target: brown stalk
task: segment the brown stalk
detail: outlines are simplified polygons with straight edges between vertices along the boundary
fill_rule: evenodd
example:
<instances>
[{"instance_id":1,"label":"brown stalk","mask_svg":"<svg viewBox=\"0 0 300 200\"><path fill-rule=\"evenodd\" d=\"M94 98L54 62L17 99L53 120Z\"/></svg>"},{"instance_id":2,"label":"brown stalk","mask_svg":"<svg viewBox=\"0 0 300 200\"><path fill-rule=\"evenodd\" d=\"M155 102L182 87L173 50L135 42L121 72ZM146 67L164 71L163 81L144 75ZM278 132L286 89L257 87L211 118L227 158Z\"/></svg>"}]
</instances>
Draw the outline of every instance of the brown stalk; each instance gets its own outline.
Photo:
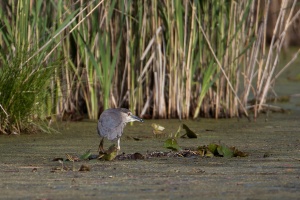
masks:
<instances>
[{"instance_id":1,"label":"brown stalk","mask_svg":"<svg viewBox=\"0 0 300 200\"><path fill-rule=\"evenodd\" d=\"M239 104L244 112L244 113L248 118L248 113L246 109L237 95L227 75L226 74L226 73L217 57L214 52L209 40L208 39L201 25L201 22L199 22L200 26L199 27L206 41L211 52L224 76L224 78L225 78L230 89L236 97L238 102L239 102Z\"/></svg>"},{"instance_id":2,"label":"brown stalk","mask_svg":"<svg viewBox=\"0 0 300 200\"><path fill-rule=\"evenodd\" d=\"M269 63L271 62L273 52L273 48L275 41L275 36L279 28L279 24L282 24L285 19L284 16L285 16L285 12L288 6L288 2L287 0L283 0L276 25L274 29L274 32L270 48L269 54L267 60L266 67L269 68L268 77L267 75L266 79L263 89L262 87L262 92L260 95L260 101L258 107L258 111L260 111L264 102L268 91L271 86L271 81L276 67L279 61L279 53L282 47L286 33L286 31L290 25L290 21L295 4L295 0L288 16L287 21L285 21L286 24L280 38L278 39L279 41L279 45L275 47L277 47L277 49L274 61L272 59L273 64L272 67Z\"/></svg>"}]
</instances>

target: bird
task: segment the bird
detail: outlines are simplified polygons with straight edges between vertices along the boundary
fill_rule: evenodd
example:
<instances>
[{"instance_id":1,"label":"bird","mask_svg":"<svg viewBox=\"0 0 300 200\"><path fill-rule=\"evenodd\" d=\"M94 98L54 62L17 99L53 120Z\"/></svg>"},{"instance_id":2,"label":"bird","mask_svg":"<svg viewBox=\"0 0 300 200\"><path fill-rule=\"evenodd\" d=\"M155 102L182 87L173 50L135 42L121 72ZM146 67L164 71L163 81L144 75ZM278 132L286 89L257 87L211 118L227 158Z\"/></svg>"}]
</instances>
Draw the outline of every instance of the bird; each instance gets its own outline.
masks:
<instances>
[{"instance_id":1,"label":"bird","mask_svg":"<svg viewBox=\"0 0 300 200\"><path fill-rule=\"evenodd\" d=\"M106 138L111 141L118 139L117 140L117 150L120 150L120 137L122 136L124 127L125 127L128 122L138 121L140 122L144 122L144 120L132 114L132 113L129 109L123 108L112 108L108 109L103 112L102 113L99 118L97 127L98 133L99 134L101 138L99 148L100 151L101 140L102 142L102 150L103 148L103 139Z\"/></svg>"}]
</instances>

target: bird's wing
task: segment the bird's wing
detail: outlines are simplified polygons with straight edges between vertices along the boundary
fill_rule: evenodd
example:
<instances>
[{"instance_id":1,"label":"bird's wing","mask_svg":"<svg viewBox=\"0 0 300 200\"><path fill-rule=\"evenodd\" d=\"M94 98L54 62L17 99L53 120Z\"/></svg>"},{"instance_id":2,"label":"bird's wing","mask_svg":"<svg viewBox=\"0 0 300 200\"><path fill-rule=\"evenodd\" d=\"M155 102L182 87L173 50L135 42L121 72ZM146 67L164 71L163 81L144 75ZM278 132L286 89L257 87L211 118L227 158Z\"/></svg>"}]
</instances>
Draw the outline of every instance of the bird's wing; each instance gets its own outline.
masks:
<instances>
[{"instance_id":1,"label":"bird's wing","mask_svg":"<svg viewBox=\"0 0 300 200\"><path fill-rule=\"evenodd\" d=\"M121 120L119 115L117 114L119 113L111 112L104 112L106 113L102 113L98 122L98 130L99 134L103 137L107 137L108 140L113 140L121 136L123 131L123 128Z\"/></svg>"}]
</instances>

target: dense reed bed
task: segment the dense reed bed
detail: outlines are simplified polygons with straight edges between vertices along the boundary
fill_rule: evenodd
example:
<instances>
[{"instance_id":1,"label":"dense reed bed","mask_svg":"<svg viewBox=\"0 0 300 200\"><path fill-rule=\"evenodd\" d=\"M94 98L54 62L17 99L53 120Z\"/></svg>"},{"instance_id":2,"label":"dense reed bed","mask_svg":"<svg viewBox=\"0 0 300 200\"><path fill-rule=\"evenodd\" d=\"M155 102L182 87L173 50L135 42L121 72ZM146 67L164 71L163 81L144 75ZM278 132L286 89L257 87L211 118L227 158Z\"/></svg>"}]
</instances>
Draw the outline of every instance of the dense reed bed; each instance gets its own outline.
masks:
<instances>
[{"instance_id":1,"label":"dense reed bed","mask_svg":"<svg viewBox=\"0 0 300 200\"><path fill-rule=\"evenodd\" d=\"M196 118L200 116L217 118L249 116L249 111L253 109L255 118L265 108L268 95L276 95L271 92L276 79L282 72L275 74L287 30L298 16L299 12L295 11L296 1L282 0L270 45L267 50L266 35L269 9L271 1L265 0L243 0L237 1L223 0L201 1L183 0L148 1L136 0L106 1L102 0L86 1L39 0L19 1L9 0L1 3L0 14L1 27L0 31L1 59L0 124L2 133L10 133L10 126L19 127L10 119L14 116L19 116L24 104L18 105L19 110L11 110L7 101L12 105L20 104L18 98L25 98L33 86L36 94L43 94L43 105L37 110L31 105L22 119L27 121L37 117L56 116L63 118L77 119L83 116L96 120L102 110L111 107L128 107L139 116L157 118ZM16 100L10 97L3 98L5 93L15 93L8 85L2 84L10 78L10 73L2 73L8 68L42 73L44 69L51 69L45 78L41 75L34 78L40 80L24 89ZM28 84L16 75L13 79L19 84ZM35 103L42 101L33 99ZM13 62L15 58L19 62Z\"/></svg>"}]
</instances>

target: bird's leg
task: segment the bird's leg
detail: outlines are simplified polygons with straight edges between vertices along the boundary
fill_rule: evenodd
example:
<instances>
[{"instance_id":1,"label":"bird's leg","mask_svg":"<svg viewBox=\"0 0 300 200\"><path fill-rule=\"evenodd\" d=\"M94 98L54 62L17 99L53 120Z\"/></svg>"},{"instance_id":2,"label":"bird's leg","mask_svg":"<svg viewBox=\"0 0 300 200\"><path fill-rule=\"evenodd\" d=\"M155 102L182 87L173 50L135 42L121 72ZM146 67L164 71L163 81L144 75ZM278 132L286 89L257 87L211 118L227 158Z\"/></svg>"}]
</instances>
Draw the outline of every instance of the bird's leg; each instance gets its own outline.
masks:
<instances>
[{"instance_id":1,"label":"bird's leg","mask_svg":"<svg viewBox=\"0 0 300 200\"><path fill-rule=\"evenodd\" d=\"M120 138L118 138L117 143L117 149L119 152L120 148Z\"/></svg>"},{"instance_id":2,"label":"bird's leg","mask_svg":"<svg viewBox=\"0 0 300 200\"><path fill-rule=\"evenodd\" d=\"M104 153L103 142L104 144L104 139L102 136L102 140L101 138L98 150L99 153Z\"/></svg>"}]
</instances>

